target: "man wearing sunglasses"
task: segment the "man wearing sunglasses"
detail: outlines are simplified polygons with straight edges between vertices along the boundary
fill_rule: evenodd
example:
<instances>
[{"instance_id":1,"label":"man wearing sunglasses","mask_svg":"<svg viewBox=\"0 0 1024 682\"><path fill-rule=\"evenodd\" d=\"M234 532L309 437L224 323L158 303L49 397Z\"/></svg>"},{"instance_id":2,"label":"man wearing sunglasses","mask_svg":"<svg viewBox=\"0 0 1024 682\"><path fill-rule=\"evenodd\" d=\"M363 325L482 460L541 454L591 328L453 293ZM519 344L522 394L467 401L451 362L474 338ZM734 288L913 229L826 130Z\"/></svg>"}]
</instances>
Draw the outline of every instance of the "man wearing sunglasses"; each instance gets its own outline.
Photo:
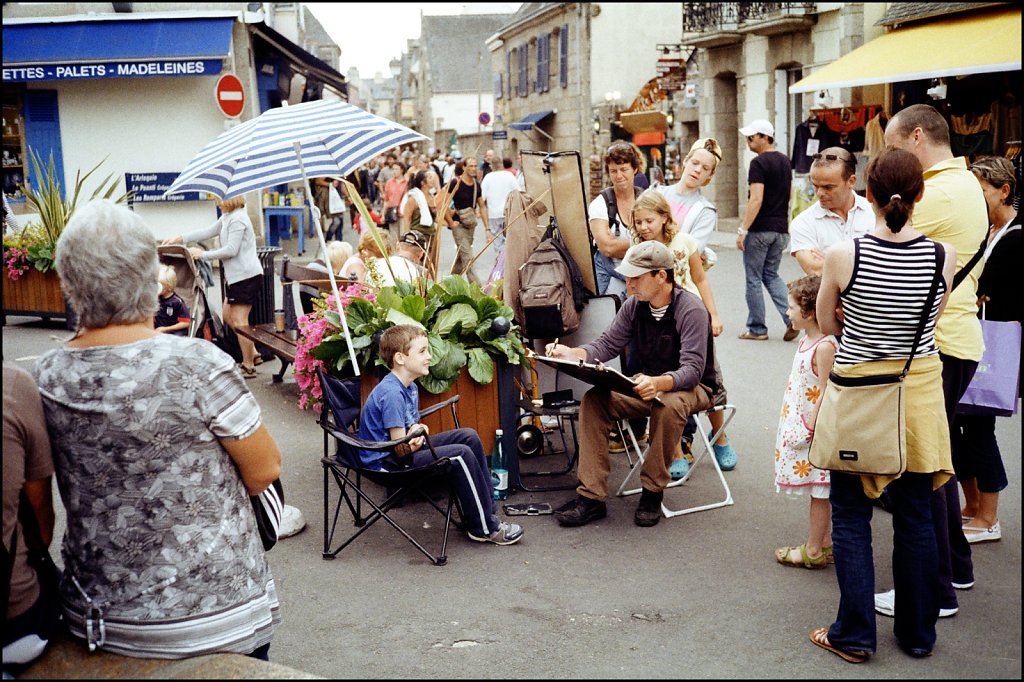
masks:
<instances>
[{"instance_id":1,"label":"man wearing sunglasses","mask_svg":"<svg viewBox=\"0 0 1024 682\"><path fill-rule=\"evenodd\" d=\"M830 147L822 152L814 154L809 175L818 200L795 218L789 228L791 242L790 251L807 275L821 275L824 250L833 244L861 236L871 231L875 224L874 214L867 199L852 191L856 183L856 159L852 153L840 147Z\"/></svg>"},{"instance_id":2,"label":"man wearing sunglasses","mask_svg":"<svg viewBox=\"0 0 1024 682\"><path fill-rule=\"evenodd\" d=\"M741 226L737 233L736 246L743 254L746 284L746 301L748 309L747 328L738 338L746 340L768 340L762 284L767 290L786 327L783 339L789 342L797 337L798 332L792 327L786 311L788 307L788 289L778 273L783 253L788 245L789 202L792 178L790 158L775 149L774 128L768 120L759 119L740 129L740 133L746 138L749 149L757 155L752 161L748 173L748 202Z\"/></svg>"}]
</instances>

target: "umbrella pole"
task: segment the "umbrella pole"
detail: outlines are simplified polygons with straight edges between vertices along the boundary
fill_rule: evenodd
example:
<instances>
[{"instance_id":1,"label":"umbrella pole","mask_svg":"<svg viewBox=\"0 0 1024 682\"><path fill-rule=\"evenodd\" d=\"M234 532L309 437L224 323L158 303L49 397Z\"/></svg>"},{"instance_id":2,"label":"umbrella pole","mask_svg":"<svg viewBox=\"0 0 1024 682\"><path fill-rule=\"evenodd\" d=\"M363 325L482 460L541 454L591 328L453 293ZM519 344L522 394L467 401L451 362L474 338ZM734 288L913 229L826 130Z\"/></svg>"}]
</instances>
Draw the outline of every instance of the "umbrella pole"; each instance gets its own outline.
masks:
<instances>
[{"instance_id":1,"label":"umbrella pole","mask_svg":"<svg viewBox=\"0 0 1024 682\"><path fill-rule=\"evenodd\" d=\"M342 325L343 333L349 353L355 376L359 376L360 372L350 335L345 312L337 285L334 271L327 256L326 244L319 218L319 210L314 206L312 193L308 190L309 184L301 155L301 144L297 140L293 144L304 184L306 194L310 208L310 213L326 263L332 290L337 302Z\"/></svg>"}]
</instances>

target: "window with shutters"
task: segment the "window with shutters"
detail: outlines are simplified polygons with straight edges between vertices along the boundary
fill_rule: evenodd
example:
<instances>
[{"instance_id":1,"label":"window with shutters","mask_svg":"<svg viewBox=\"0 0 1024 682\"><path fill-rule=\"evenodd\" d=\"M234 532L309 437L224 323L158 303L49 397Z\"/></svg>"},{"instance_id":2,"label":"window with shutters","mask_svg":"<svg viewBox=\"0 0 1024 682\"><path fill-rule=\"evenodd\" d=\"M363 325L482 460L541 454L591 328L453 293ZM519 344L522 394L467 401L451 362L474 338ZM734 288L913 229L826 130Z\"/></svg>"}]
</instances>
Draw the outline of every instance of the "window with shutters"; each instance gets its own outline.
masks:
<instances>
[{"instance_id":1,"label":"window with shutters","mask_svg":"<svg viewBox=\"0 0 1024 682\"><path fill-rule=\"evenodd\" d=\"M528 64L529 44L524 42L519 47L517 51L518 59L518 83L517 92L520 97L527 97L529 93L529 79Z\"/></svg>"},{"instance_id":2,"label":"window with shutters","mask_svg":"<svg viewBox=\"0 0 1024 682\"><path fill-rule=\"evenodd\" d=\"M567 88L569 83L568 74L568 59L569 49L568 51L569 39L568 24L562 24L559 34L560 41L559 46L560 70L560 87Z\"/></svg>"},{"instance_id":3,"label":"window with shutters","mask_svg":"<svg viewBox=\"0 0 1024 682\"><path fill-rule=\"evenodd\" d=\"M515 56L516 50L513 48L506 53L507 60L506 71L507 95L509 99L512 99L514 95L513 90L513 64L515 60Z\"/></svg>"},{"instance_id":4,"label":"window with shutters","mask_svg":"<svg viewBox=\"0 0 1024 682\"><path fill-rule=\"evenodd\" d=\"M551 33L546 33L538 36L537 45L537 78L535 88L535 92L547 92L550 88L550 43Z\"/></svg>"}]
</instances>

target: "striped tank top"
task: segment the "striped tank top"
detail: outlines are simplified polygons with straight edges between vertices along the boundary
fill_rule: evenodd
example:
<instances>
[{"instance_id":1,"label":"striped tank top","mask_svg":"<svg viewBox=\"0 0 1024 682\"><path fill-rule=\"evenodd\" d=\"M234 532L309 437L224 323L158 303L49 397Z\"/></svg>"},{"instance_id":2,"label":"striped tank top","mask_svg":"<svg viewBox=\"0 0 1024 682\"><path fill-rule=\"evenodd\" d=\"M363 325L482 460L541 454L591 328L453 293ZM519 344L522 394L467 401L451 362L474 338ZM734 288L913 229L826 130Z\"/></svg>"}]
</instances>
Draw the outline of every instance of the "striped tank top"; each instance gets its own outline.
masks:
<instances>
[{"instance_id":1,"label":"striped tank top","mask_svg":"<svg viewBox=\"0 0 1024 682\"><path fill-rule=\"evenodd\" d=\"M843 331L835 363L845 365L885 359L905 359L910 355L915 335L937 267L935 242L923 236L904 243L889 242L869 234L854 241L854 269L849 284L840 294L844 318ZM945 281L940 279L936 296L915 355L919 357L937 354L938 349L934 340L934 331L939 305L946 288Z\"/></svg>"}]
</instances>

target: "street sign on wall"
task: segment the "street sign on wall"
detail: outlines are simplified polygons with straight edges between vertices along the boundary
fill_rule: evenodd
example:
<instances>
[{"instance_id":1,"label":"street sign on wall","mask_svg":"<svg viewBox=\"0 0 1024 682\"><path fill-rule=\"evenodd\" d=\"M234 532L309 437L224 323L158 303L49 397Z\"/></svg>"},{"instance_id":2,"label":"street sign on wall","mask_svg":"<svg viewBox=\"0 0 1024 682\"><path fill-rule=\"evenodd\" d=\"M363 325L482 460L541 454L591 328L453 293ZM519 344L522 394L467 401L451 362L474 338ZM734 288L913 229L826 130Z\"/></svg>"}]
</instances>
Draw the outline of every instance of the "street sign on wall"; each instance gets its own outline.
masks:
<instances>
[{"instance_id":1,"label":"street sign on wall","mask_svg":"<svg viewBox=\"0 0 1024 682\"><path fill-rule=\"evenodd\" d=\"M245 100L241 81L233 74L224 73L218 80L215 89L215 97L217 105L223 114L230 118L236 118L243 112Z\"/></svg>"}]
</instances>

